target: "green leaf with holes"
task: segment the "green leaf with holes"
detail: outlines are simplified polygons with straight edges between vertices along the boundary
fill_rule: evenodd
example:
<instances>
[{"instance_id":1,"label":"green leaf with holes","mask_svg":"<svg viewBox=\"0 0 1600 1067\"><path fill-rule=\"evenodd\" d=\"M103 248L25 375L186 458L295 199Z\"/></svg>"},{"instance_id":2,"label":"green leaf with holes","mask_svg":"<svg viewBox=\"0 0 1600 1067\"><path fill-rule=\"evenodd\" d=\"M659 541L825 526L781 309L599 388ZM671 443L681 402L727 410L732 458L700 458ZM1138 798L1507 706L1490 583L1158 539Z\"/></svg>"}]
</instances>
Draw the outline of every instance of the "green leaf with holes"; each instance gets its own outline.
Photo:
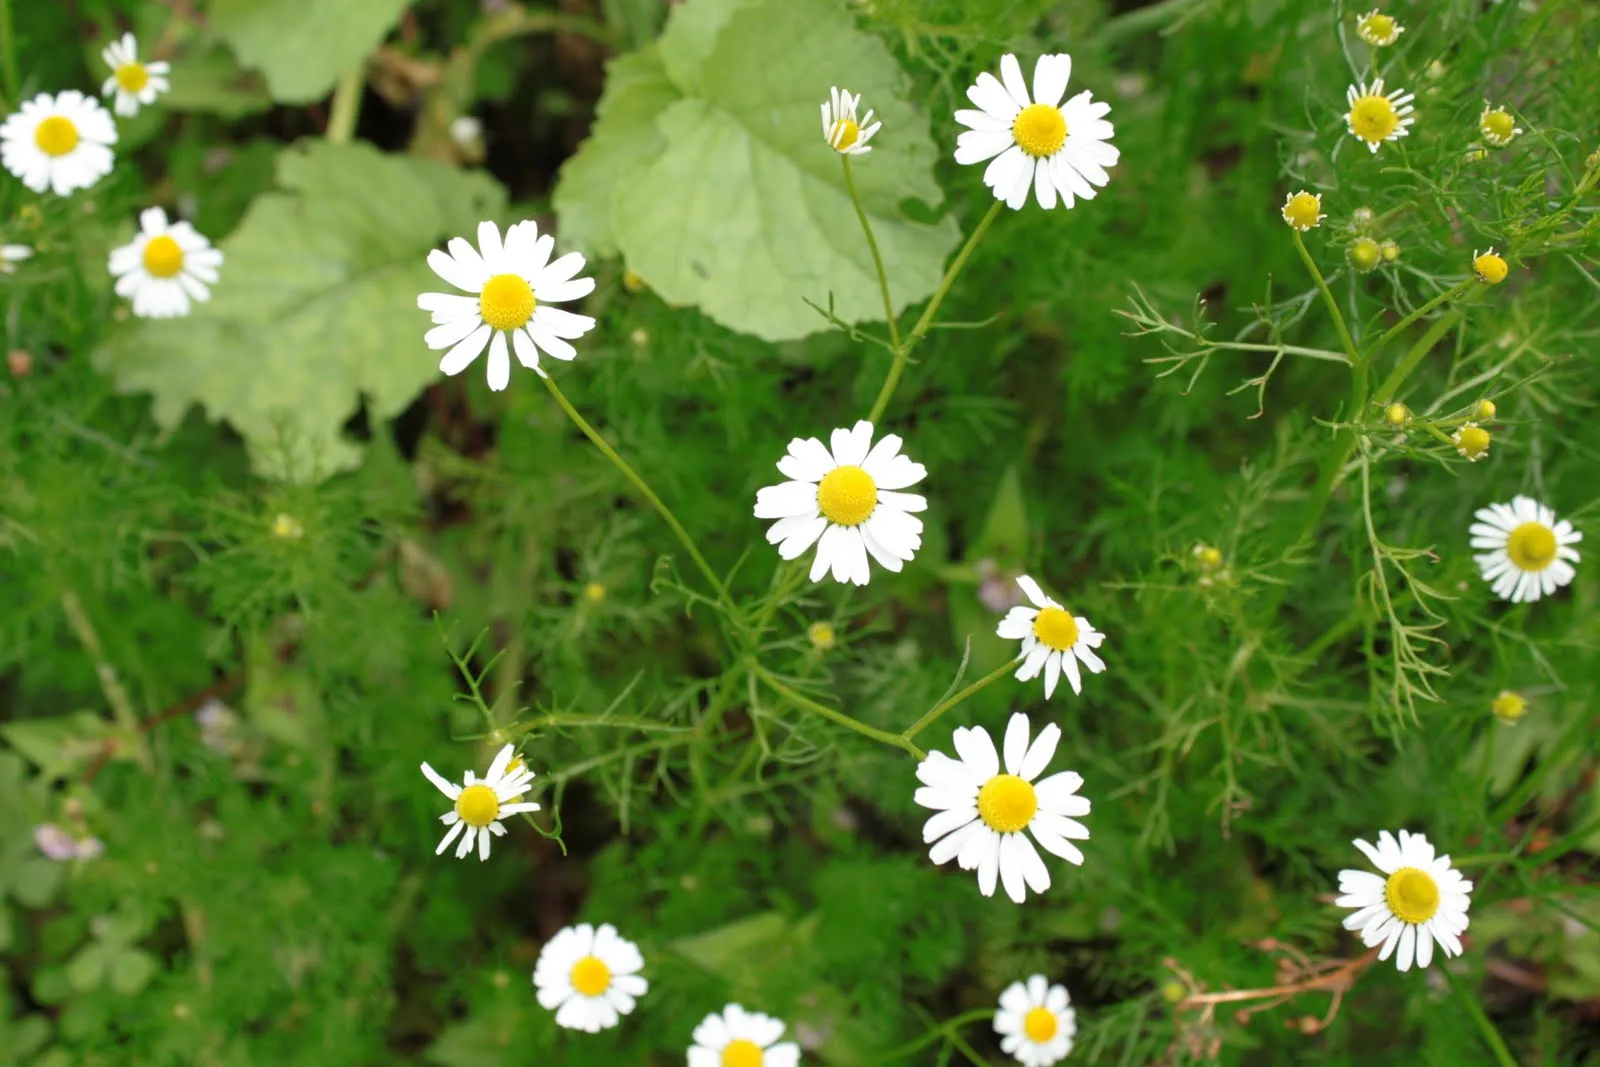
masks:
<instances>
[{"instance_id":1,"label":"green leaf with holes","mask_svg":"<svg viewBox=\"0 0 1600 1067\"><path fill-rule=\"evenodd\" d=\"M230 45L243 64L262 71L274 99L287 103L307 103L325 97L341 74L362 61L394 27L410 0L211 0L207 6L210 28Z\"/></svg>"}]
</instances>

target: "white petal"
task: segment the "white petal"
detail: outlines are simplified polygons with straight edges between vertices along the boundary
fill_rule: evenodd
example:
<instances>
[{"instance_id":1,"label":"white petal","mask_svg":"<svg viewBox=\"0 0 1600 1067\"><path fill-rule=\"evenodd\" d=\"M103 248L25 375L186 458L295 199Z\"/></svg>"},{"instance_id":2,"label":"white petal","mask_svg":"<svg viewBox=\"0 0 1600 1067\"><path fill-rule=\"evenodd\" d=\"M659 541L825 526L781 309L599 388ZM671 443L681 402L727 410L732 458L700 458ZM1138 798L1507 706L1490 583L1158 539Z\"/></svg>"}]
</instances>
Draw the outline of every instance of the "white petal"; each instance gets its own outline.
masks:
<instances>
[{"instance_id":1,"label":"white petal","mask_svg":"<svg viewBox=\"0 0 1600 1067\"><path fill-rule=\"evenodd\" d=\"M1009 53L1002 56L1000 65L1002 82L1010 97L1020 110L1030 105L1027 87L1022 75L1020 65L1015 55Z\"/></svg>"}]
</instances>

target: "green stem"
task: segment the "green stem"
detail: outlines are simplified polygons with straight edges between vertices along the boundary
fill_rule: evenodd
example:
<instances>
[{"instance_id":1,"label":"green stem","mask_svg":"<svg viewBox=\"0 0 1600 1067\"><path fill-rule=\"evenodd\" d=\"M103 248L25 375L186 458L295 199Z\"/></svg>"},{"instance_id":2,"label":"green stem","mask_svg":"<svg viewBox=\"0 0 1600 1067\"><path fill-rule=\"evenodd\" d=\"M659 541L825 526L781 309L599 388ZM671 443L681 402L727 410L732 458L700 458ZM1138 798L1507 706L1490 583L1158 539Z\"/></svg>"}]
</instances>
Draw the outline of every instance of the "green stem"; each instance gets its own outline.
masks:
<instances>
[{"instance_id":1,"label":"green stem","mask_svg":"<svg viewBox=\"0 0 1600 1067\"><path fill-rule=\"evenodd\" d=\"M1364 371L1364 362L1355 344L1336 301L1331 292L1320 270L1306 248L1300 231L1291 228L1291 236L1296 250L1313 279L1332 318L1352 367L1360 371Z\"/></svg>"},{"instance_id":2,"label":"green stem","mask_svg":"<svg viewBox=\"0 0 1600 1067\"><path fill-rule=\"evenodd\" d=\"M750 662L750 669L755 676L770 688L793 703L874 740L900 748L919 760L926 759L926 754L906 737L873 727L799 693L758 663Z\"/></svg>"},{"instance_id":3,"label":"green stem","mask_svg":"<svg viewBox=\"0 0 1600 1067\"><path fill-rule=\"evenodd\" d=\"M365 68L366 62L365 57L341 75L335 87L328 124L325 133L326 140L333 144L348 144L353 137L359 115L364 86Z\"/></svg>"},{"instance_id":4,"label":"green stem","mask_svg":"<svg viewBox=\"0 0 1600 1067\"><path fill-rule=\"evenodd\" d=\"M1443 336L1459 322L1461 315L1453 311L1437 319L1406 354L1380 386L1375 398L1375 404L1385 407L1395 396L1405 381Z\"/></svg>"},{"instance_id":5,"label":"green stem","mask_svg":"<svg viewBox=\"0 0 1600 1067\"><path fill-rule=\"evenodd\" d=\"M1474 1020L1501 1067L1517 1067L1517 1063L1498 1031L1485 1013L1476 996L1466 989L1459 978L1453 975L1448 967L1440 966L1447 982Z\"/></svg>"},{"instance_id":6,"label":"green stem","mask_svg":"<svg viewBox=\"0 0 1600 1067\"><path fill-rule=\"evenodd\" d=\"M1398 323L1380 336L1374 347L1375 351L1381 349L1416 321L1441 304L1458 297L1478 283L1475 278L1469 278L1442 292L1420 307L1406 316Z\"/></svg>"},{"instance_id":7,"label":"green stem","mask_svg":"<svg viewBox=\"0 0 1600 1067\"><path fill-rule=\"evenodd\" d=\"M894 311L886 272L879 248L863 205L854 179L849 155L840 153L846 185L872 256L892 345L897 354L901 349L897 318Z\"/></svg>"},{"instance_id":8,"label":"green stem","mask_svg":"<svg viewBox=\"0 0 1600 1067\"><path fill-rule=\"evenodd\" d=\"M924 730L933 725L941 716L973 695L1015 669L1023 661L1020 656L996 668L996 669L933 707L901 735L908 741Z\"/></svg>"},{"instance_id":9,"label":"green stem","mask_svg":"<svg viewBox=\"0 0 1600 1067\"><path fill-rule=\"evenodd\" d=\"M20 104L18 79L11 17L10 0L0 0L0 67L3 71L6 110L11 110Z\"/></svg>"},{"instance_id":10,"label":"green stem","mask_svg":"<svg viewBox=\"0 0 1600 1067\"><path fill-rule=\"evenodd\" d=\"M543 376L544 383L566 415L618 469L646 499L673 531L732 618L736 618L739 613L725 585L706 560L690 535L670 509L640 476L597 432L572 405L552 379Z\"/></svg>"},{"instance_id":11,"label":"green stem","mask_svg":"<svg viewBox=\"0 0 1600 1067\"><path fill-rule=\"evenodd\" d=\"M798 584L797 577L805 572L805 563L800 560L792 560L781 563L778 573L774 575L773 587L749 631L753 641L759 645L762 633L784 598L788 596Z\"/></svg>"},{"instance_id":12,"label":"green stem","mask_svg":"<svg viewBox=\"0 0 1600 1067\"><path fill-rule=\"evenodd\" d=\"M126 690L108 659L95 629L76 592L67 588L61 595L62 608L75 635L94 663L97 677L120 731L125 735L127 744L131 744L140 765L147 772L153 770L153 761L136 713Z\"/></svg>"},{"instance_id":13,"label":"green stem","mask_svg":"<svg viewBox=\"0 0 1600 1067\"><path fill-rule=\"evenodd\" d=\"M868 1066L890 1063L908 1056L937 1041L947 1040L960 1029L973 1023L990 1019L995 1015L992 1006L966 1012L942 1023L913 1041L882 1053L863 1062Z\"/></svg>"}]
</instances>

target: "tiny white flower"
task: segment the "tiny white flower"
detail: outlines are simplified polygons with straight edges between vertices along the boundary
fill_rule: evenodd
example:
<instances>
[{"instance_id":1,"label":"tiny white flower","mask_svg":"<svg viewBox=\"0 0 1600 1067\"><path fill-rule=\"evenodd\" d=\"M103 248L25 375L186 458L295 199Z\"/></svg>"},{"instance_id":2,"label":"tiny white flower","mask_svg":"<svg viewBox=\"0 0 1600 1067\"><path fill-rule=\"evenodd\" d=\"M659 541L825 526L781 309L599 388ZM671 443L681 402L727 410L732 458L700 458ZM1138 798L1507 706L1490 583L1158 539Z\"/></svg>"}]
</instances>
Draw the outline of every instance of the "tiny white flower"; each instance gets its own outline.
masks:
<instances>
[{"instance_id":1,"label":"tiny white flower","mask_svg":"<svg viewBox=\"0 0 1600 1067\"><path fill-rule=\"evenodd\" d=\"M1077 772L1060 772L1034 784L1053 757L1061 730L1052 722L1029 745L1030 724L1027 715L1017 712L1010 718L1004 740L1004 770L988 732L981 727L955 729L952 739L959 761L934 750L917 767L917 777L923 784L913 798L918 805L939 811L925 822L923 837L935 865L956 859L961 870L976 870L981 893L992 896L998 879L1013 902L1023 903L1028 888L1039 894L1051 887L1050 874L1024 829L1048 852L1081 866L1084 856L1071 840L1088 840L1089 830L1075 819L1090 814L1090 800L1076 795L1084 780Z\"/></svg>"},{"instance_id":2,"label":"tiny white flower","mask_svg":"<svg viewBox=\"0 0 1600 1067\"><path fill-rule=\"evenodd\" d=\"M593 279L576 277L586 264L582 253L572 252L550 262L555 238L539 234L536 222L528 220L510 226L502 243L499 227L489 220L479 224L477 249L462 237L449 240L449 252L431 251L427 263L445 281L472 296L438 293L419 294L418 307L431 312L435 327L423 338L431 350L449 349L441 359L440 372L452 376L463 372L488 346L488 385L497 392L507 387L510 374L509 350L514 349L519 363L543 376L539 351L562 360L572 361L578 353L567 341L580 337L594 327L595 319L550 306L586 296L596 287Z\"/></svg>"},{"instance_id":3,"label":"tiny white flower","mask_svg":"<svg viewBox=\"0 0 1600 1067\"><path fill-rule=\"evenodd\" d=\"M10 274L15 272L17 264L33 256L33 250L30 246L18 245L2 245L0 249L0 274Z\"/></svg>"},{"instance_id":4,"label":"tiny white flower","mask_svg":"<svg viewBox=\"0 0 1600 1067\"><path fill-rule=\"evenodd\" d=\"M67 90L55 95L44 93L22 103L20 109L0 123L0 162L30 189L41 194L49 188L61 197L92 185L113 169L114 157L111 147L118 139L112 115L95 100L76 90Z\"/></svg>"},{"instance_id":5,"label":"tiny white flower","mask_svg":"<svg viewBox=\"0 0 1600 1067\"><path fill-rule=\"evenodd\" d=\"M809 578L816 582L831 570L834 580L865 586L870 578L868 555L890 572L899 572L921 546L922 521L910 513L926 510L925 497L897 491L922 481L927 470L900 453L901 438L890 433L872 445L873 425L863 419L851 429L834 429L830 449L817 438L793 439L776 467L791 480L759 489L753 514L760 519L778 519L767 531L768 542L778 544L782 559L796 559L814 544L818 545Z\"/></svg>"},{"instance_id":6,"label":"tiny white flower","mask_svg":"<svg viewBox=\"0 0 1600 1067\"><path fill-rule=\"evenodd\" d=\"M461 148L481 148L483 137L483 126L481 120L472 115L462 115L453 119L449 127L450 138Z\"/></svg>"},{"instance_id":7,"label":"tiny white flower","mask_svg":"<svg viewBox=\"0 0 1600 1067\"><path fill-rule=\"evenodd\" d=\"M747 1012L737 1003L727 1005L722 1012L709 1014L693 1031L693 1044L687 1052L687 1067L796 1067L800 1060L800 1049L794 1042L779 1042L785 1030L784 1022L758 1012Z\"/></svg>"},{"instance_id":8,"label":"tiny white flower","mask_svg":"<svg viewBox=\"0 0 1600 1067\"><path fill-rule=\"evenodd\" d=\"M437 847L436 854L441 854L460 834L460 842L455 851L456 859L465 858L476 842L481 862L489 858L491 835L503 836L506 832L501 820L504 816L540 810L538 803L516 802L516 798L529 791L534 775L520 760L513 758L513 745L507 744L496 755L485 777L480 782L472 771L467 771L462 785L457 785L443 778L426 763L421 764L421 771L436 788L454 803L452 809L439 820L450 828Z\"/></svg>"},{"instance_id":9,"label":"tiny white flower","mask_svg":"<svg viewBox=\"0 0 1600 1067\"><path fill-rule=\"evenodd\" d=\"M643 968L643 958L636 945L620 937L613 926L606 923L597 928L587 923L561 929L542 949L532 976L540 1006L555 1011L558 1026L593 1033L616 1026L621 1016L631 1013L636 1003L648 990L648 981L637 974Z\"/></svg>"},{"instance_id":10,"label":"tiny white flower","mask_svg":"<svg viewBox=\"0 0 1600 1067\"><path fill-rule=\"evenodd\" d=\"M1407 135L1415 119L1413 106L1414 94L1398 89L1385 95L1383 79L1378 77L1369 85L1362 83L1350 86L1347 91L1347 126L1351 135L1359 139L1375 154L1382 142L1396 140Z\"/></svg>"},{"instance_id":11,"label":"tiny white flower","mask_svg":"<svg viewBox=\"0 0 1600 1067\"><path fill-rule=\"evenodd\" d=\"M959 135L955 161L962 166L990 160L983 183L1013 209L1022 209L1032 188L1042 209L1053 209L1059 195L1063 208L1073 208L1076 197L1088 201L1110 180L1106 168L1117 165L1120 151L1110 143L1115 127L1105 119L1111 105L1094 101L1088 89L1063 102L1073 63L1069 54L1041 55L1035 66L1031 98L1015 55L1007 54L1001 60L1001 80L984 71L966 94L979 110L956 110L954 118L969 129Z\"/></svg>"},{"instance_id":12,"label":"tiny white flower","mask_svg":"<svg viewBox=\"0 0 1600 1067\"><path fill-rule=\"evenodd\" d=\"M1105 635L1097 630L1083 617L1073 615L1053 599L1045 595L1039 585L1027 575L1020 575L1016 582L1034 606L1014 606L998 625L997 634L1003 638L1021 641L1020 653L1024 658L1014 677L1027 682L1044 672L1046 700L1052 696L1063 671L1076 695L1082 692L1079 661L1092 673L1102 673L1106 666L1093 650L1103 642Z\"/></svg>"},{"instance_id":13,"label":"tiny white flower","mask_svg":"<svg viewBox=\"0 0 1600 1067\"><path fill-rule=\"evenodd\" d=\"M124 33L120 40L112 42L101 51L102 58L112 73L103 83L102 96L110 97L115 95L114 108L116 114L124 116L136 115L141 105L151 105L158 95L171 89L166 76L170 73L170 65L165 62L139 63L137 56L137 44L133 33Z\"/></svg>"},{"instance_id":14,"label":"tiny white flower","mask_svg":"<svg viewBox=\"0 0 1600 1067\"><path fill-rule=\"evenodd\" d=\"M1045 976L1036 974L1025 982L1014 982L999 997L999 1008L993 1019L994 1030L1001 1036L1001 1048L1026 1067L1050 1067L1070 1054L1076 1030L1075 1012L1070 1003L1070 996L1063 985L1049 983Z\"/></svg>"},{"instance_id":15,"label":"tiny white flower","mask_svg":"<svg viewBox=\"0 0 1600 1067\"><path fill-rule=\"evenodd\" d=\"M1414 963L1424 969L1432 962L1433 946L1436 941L1447 957L1463 954L1459 936L1468 926L1469 893L1474 885L1451 867L1449 856L1438 856L1424 835L1400 830L1398 842L1387 830L1380 833L1377 848L1358 838L1354 843L1383 875L1352 869L1340 871L1338 907L1356 909L1342 921L1345 929L1357 932L1368 949L1381 944L1380 961L1395 953L1398 971L1407 971Z\"/></svg>"},{"instance_id":16,"label":"tiny white flower","mask_svg":"<svg viewBox=\"0 0 1600 1067\"><path fill-rule=\"evenodd\" d=\"M832 87L830 91L830 101L821 105L822 125L825 141L838 153L848 155L866 154L872 150L867 143L881 126L881 122L874 122L874 113L870 108L864 118L858 119L858 108L862 96Z\"/></svg>"},{"instance_id":17,"label":"tiny white flower","mask_svg":"<svg viewBox=\"0 0 1600 1067\"><path fill-rule=\"evenodd\" d=\"M1494 595L1513 602L1534 601L1572 582L1580 555L1575 547L1584 536L1565 520L1558 520L1551 508L1519 494L1510 504L1496 504L1475 511L1476 522L1469 527L1471 548L1490 550L1474 556L1484 580L1492 584Z\"/></svg>"},{"instance_id":18,"label":"tiny white flower","mask_svg":"<svg viewBox=\"0 0 1600 1067\"><path fill-rule=\"evenodd\" d=\"M216 284L223 254L185 220L169 224L163 208L150 208L140 214L140 233L128 244L114 249L109 256L108 270L116 278L115 293L130 300L135 315L152 318L180 317L190 313L191 301L206 302L210 295L209 286Z\"/></svg>"}]
</instances>

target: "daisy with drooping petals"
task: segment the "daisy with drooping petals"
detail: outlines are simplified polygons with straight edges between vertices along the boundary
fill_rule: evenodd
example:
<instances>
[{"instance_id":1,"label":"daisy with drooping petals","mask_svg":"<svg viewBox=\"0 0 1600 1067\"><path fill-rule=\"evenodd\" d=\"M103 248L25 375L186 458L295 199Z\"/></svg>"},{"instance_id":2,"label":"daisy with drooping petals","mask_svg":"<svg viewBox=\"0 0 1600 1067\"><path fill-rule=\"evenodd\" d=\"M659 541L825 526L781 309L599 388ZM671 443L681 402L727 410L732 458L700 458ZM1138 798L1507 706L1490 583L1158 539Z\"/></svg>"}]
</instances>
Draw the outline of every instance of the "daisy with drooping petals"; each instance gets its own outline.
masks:
<instances>
[{"instance_id":1,"label":"daisy with drooping petals","mask_svg":"<svg viewBox=\"0 0 1600 1067\"><path fill-rule=\"evenodd\" d=\"M1451 440L1459 454L1474 463L1488 454L1492 441L1490 433L1475 422L1468 421L1452 433Z\"/></svg>"},{"instance_id":2,"label":"daisy with drooping petals","mask_svg":"<svg viewBox=\"0 0 1600 1067\"><path fill-rule=\"evenodd\" d=\"M831 571L835 581L866 585L870 578L868 555L890 572L899 572L921 546L922 521L910 513L926 510L925 497L898 491L924 479L927 470L900 453L901 438L890 433L872 445L873 425L862 419L851 430L835 429L831 436L832 451L817 438L793 439L777 467L792 480L758 490L754 513L756 518L779 520L767 531L768 542L778 544L782 559L795 559L814 544L818 546L809 577L815 582Z\"/></svg>"},{"instance_id":3,"label":"daisy with drooping petals","mask_svg":"<svg viewBox=\"0 0 1600 1067\"><path fill-rule=\"evenodd\" d=\"M1357 31L1362 40L1374 47L1383 47L1392 45L1405 30L1392 16L1383 13L1377 8L1357 19Z\"/></svg>"},{"instance_id":4,"label":"daisy with drooping petals","mask_svg":"<svg viewBox=\"0 0 1600 1067\"><path fill-rule=\"evenodd\" d=\"M1063 208L1073 208L1075 198L1089 200L1110 181L1106 169L1118 163L1120 151L1110 143L1115 127L1104 118L1111 105L1094 101L1088 89L1062 103L1073 65L1069 54L1041 55L1035 66L1031 98L1015 55L1007 54L1001 60L1001 80L984 71L966 94L979 110L958 110L953 117L969 129L959 135L955 162L965 165L991 160L984 175L984 183L1012 209L1022 209L1032 188L1042 209L1053 209L1059 193Z\"/></svg>"},{"instance_id":5,"label":"daisy with drooping petals","mask_svg":"<svg viewBox=\"0 0 1600 1067\"><path fill-rule=\"evenodd\" d=\"M629 1014L648 989L648 981L636 973L643 968L643 959L636 945L620 937L613 926L606 923L597 928L585 923L560 930L542 949L532 976L540 1006L557 1012L555 1022L561 1027L593 1033L616 1026L622 1015Z\"/></svg>"},{"instance_id":6,"label":"daisy with drooping petals","mask_svg":"<svg viewBox=\"0 0 1600 1067\"><path fill-rule=\"evenodd\" d=\"M1492 246L1482 253L1474 252L1472 263L1475 276L1483 284L1495 285L1503 282L1509 273L1509 266L1503 257L1497 254Z\"/></svg>"},{"instance_id":7,"label":"daisy with drooping petals","mask_svg":"<svg viewBox=\"0 0 1600 1067\"><path fill-rule=\"evenodd\" d=\"M1046 699L1051 697L1063 671L1076 695L1082 693L1078 660L1092 673L1102 673L1106 666L1093 650L1103 642L1105 635L1095 629L1085 618L1073 615L1044 593L1039 585L1026 574L1017 578L1018 585L1034 606L1014 606L997 626L998 637L1022 641L1020 653L1024 660L1014 676L1020 681L1029 681L1044 671Z\"/></svg>"},{"instance_id":8,"label":"daisy with drooping petals","mask_svg":"<svg viewBox=\"0 0 1600 1067\"><path fill-rule=\"evenodd\" d=\"M1486 143L1495 148L1502 148L1510 144L1515 137L1524 133L1523 129L1517 126L1511 113L1503 107L1493 108L1485 100L1485 109L1479 119L1479 130Z\"/></svg>"},{"instance_id":9,"label":"daisy with drooping petals","mask_svg":"<svg viewBox=\"0 0 1600 1067\"><path fill-rule=\"evenodd\" d=\"M158 95L171 89L166 76L171 70L167 62L139 63L137 56L137 43L132 33L124 33L120 39L106 46L101 53L103 60L112 72L103 84L102 96L110 97L115 93L114 108L116 114L124 116L136 115L141 105L151 105Z\"/></svg>"},{"instance_id":10,"label":"daisy with drooping petals","mask_svg":"<svg viewBox=\"0 0 1600 1067\"><path fill-rule=\"evenodd\" d=\"M956 858L962 870L977 870L980 892L992 897L998 880L1015 903L1023 903L1028 887L1041 894L1051 886L1050 874L1024 830L1044 849L1079 866L1085 857L1071 840L1088 840L1089 830L1075 819L1090 813L1090 801L1076 794L1083 780L1076 772L1061 772L1034 784L1054 754L1061 728L1051 722L1029 745L1030 723L1025 713L1014 713L1004 737L1004 771L988 732L981 727L957 728L952 737L959 761L934 750L917 767L917 777L924 785L914 794L915 803L939 812L926 821L922 835L935 865Z\"/></svg>"},{"instance_id":11,"label":"daisy with drooping petals","mask_svg":"<svg viewBox=\"0 0 1600 1067\"><path fill-rule=\"evenodd\" d=\"M457 859L463 858L471 851L476 839L480 862L489 859L491 835L503 836L506 831L500 820L507 815L540 810L538 803L516 802L516 798L529 791L534 775L519 759L513 759L513 745L507 743L495 757L485 777L480 782L472 771L467 771L462 785L458 786L442 777L425 762L421 766L422 772L455 806L439 820L450 828L435 850L440 855L460 834L460 841L455 853Z\"/></svg>"},{"instance_id":12,"label":"daisy with drooping petals","mask_svg":"<svg viewBox=\"0 0 1600 1067\"><path fill-rule=\"evenodd\" d=\"M20 109L0 123L0 162L30 189L41 194L48 188L61 197L92 185L113 169L114 157L110 146L117 142L117 133L111 115L95 100L76 90L67 90L54 96L45 92L22 104Z\"/></svg>"},{"instance_id":13,"label":"daisy with drooping petals","mask_svg":"<svg viewBox=\"0 0 1600 1067\"><path fill-rule=\"evenodd\" d=\"M1288 195L1281 211L1284 221L1294 229L1304 233L1317 226L1327 216L1321 209L1321 193L1315 194L1305 190Z\"/></svg>"},{"instance_id":14,"label":"daisy with drooping petals","mask_svg":"<svg viewBox=\"0 0 1600 1067\"><path fill-rule=\"evenodd\" d=\"M447 350L440 363L440 372L452 376L461 373L488 347L488 385L496 392L509 384L511 349L521 364L544 377L539 351L562 360L572 361L578 353L567 341L580 337L594 327L595 319L550 306L552 302L574 301L594 291L594 279L575 277L585 264L584 255L574 251L550 262L555 239L549 234L541 236L534 220L512 224L502 241L498 226L489 220L478 224L478 249L459 236L448 241L449 253L438 250L429 253L428 264L443 280L472 296L428 292L418 296L418 307L431 312L435 327L423 338L430 349Z\"/></svg>"},{"instance_id":15,"label":"daisy with drooping petals","mask_svg":"<svg viewBox=\"0 0 1600 1067\"><path fill-rule=\"evenodd\" d=\"M17 264L33 256L33 249L27 246L19 245L2 245L0 249L0 274L9 274L15 272Z\"/></svg>"},{"instance_id":16,"label":"daisy with drooping petals","mask_svg":"<svg viewBox=\"0 0 1600 1067\"><path fill-rule=\"evenodd\" d=\"M1075 1012L1070 1003L1070 996L1063 985L1051 985L1044 976L1036 974L1024 982L1014 982L1001 994L993 1022L994 1029L1001 1037L1001 1048L1026 1067L1050 1067L1070 1054L1076 1030Z\"/></svg>"},{"instance_id":17,"label":"daisy with drooping petals","mask_svg":"<svg viewBox=\"0 0 1600 1067\"><path fill-rule=\"evenodd\" d=\"M849 155L865 154L872 150L867 143L881 126L881 122L874 122L874 113L870 108L864 119L858 119L858 108L862 96L832 87L830 91L830 101L821 105L822 125L825 139L830 147L840 154Z\"/></svg>"},{"instance_id":18,"label":"daisy with drooping petals","mask_svg":"<svg viewBox=\"0 0 1600 1067\"><path fill-rule=\"evenodd\" d=\"M1377 78L1369 85L1363 83L1349 87L1347 93L1348 111L1346 117L1349 133L1364 143L1375 154L1380 144L1406 136L1415 119L1413 106L1414 94L1397 89L1385 95L1383 78Z\"/></svg>"},{"instance_id":19,"label":"daisy with drooping petals","mask_svg":"<svg viewBox=\"0 0 1600 1067\"><path fill-rule=\"evenodd\" d=\"M1475 511L1476 522L1469 527L1471 548L1489 551L1474 556L1484 580L1491 583L1495 595L1513 602L1534 601L1572 582L1580 555L1575 546L1584 536L1565 520L1558 520L1551 508L1519 494L1510 504L1496 504Z\"/></svg>"},{"instance_id":20,"label":"daisy with drooping petals","mask_svg":"<svg viewBox=\"0 0 1600 1067\"><path fill-rule=\"evenodd\" d=\"M785 1030L784 1022L758 1012L747 1012L739 1004L728 1004L722 1012L709 1014L693 1031L693 1043L687 1054L687 1067L796 1067L800 1059L800 1049L794 1042L779 1042Z\"/></svg>"},{"instance_id":21,"label":"daisy with drooping petals","mask_svg":"<svg viewBox=\"0 0 1600 1067\"><path fill-rule=\"evenodd\" d=\"M1420 969L1430 966L1436 941L1447 957L1463 954L1459 935L1468 927L1469 894L1474 885L1451 867L1449 855L1438 856L1424 835L1400 830L1398 842L1387 830L1380 833L1377 848L1358 838L1354 843L1382 874L1350 869L1340 871L1337 906L1356 910L1342 921L1345 928L1358 933L1366 948L1382 945L1378 960L1386 960L1395 953L1398 971L1407 971L1414 961Z\"/></svg>"},{"instance_id":22,"label":"daisy with drooping petals","mask_svg":"<svg viewBox=\"0 0 1600 1067\"><path fill-rule=\"evenodd\" d=\"M209 286L216 284L223 254L184 220L169 225L163 208L150 208L140 214L140 233L128 244L114 249L109 256L109 271L117 279L115 290L118 295L131 299L134 315L152 318L180 317L189 314L192 301L206 302L209 298Z\"/></svg>"}]
</instances>

